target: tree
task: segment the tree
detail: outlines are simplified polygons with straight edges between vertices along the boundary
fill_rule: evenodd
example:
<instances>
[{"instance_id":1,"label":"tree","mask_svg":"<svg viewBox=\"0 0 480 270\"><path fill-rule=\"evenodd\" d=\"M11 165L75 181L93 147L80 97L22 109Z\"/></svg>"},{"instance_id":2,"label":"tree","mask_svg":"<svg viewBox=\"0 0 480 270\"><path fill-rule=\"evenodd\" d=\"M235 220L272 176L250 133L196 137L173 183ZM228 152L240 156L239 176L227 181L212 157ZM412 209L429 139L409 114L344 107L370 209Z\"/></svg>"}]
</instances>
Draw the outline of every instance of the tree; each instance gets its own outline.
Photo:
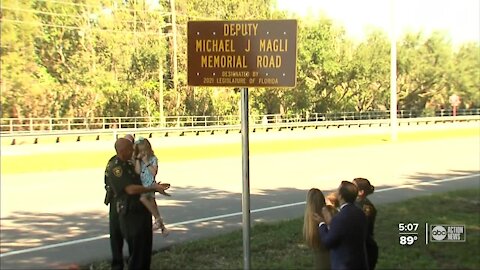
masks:
<instances>
[{"instance_id":1,"label":"tree","mask_svg":"<svg viewBox=\"0 0 480 270\"><path fill-rule=\"evenodd\" d=\"M6 0L2 2L2 19L1 36L2 45L0 49L1 55L1 87L2 91L1 100L1 117L11 117L15 118L32 117L37 117L49 114L48 105L51 92L49 91L54 83L54 79L48 74L46 69L41 65L34 46L34 38L41 33L38 20L35 14L31 12L25 12L22 10L31 10L30 1L24 0L20 1Z\"/></svg>"},{"instance_id":2,"label":"tree","mask_svg":"<svg viewBox=\"0 0 480 270\"><path fill-rule=\"evenodd\" d=\"M468 109L473 108L480 108L480 64L480 47L478 43L467 43L460 47L460 48L454 57L454 68L450 79L452 82L451 87L448 92L448 95L455 94L459 95L461 98L461 107ZM444 104L444 107L450 107L450 104Z\"/></svg>"},{"instance_id":3,"label":"tree","mask_svg":"<svg viewBox=\"0 0 480 270\"><path fill-rule=\"evenodd\" d=\"M301 22L299 28L297 61L298 65L297 80L297 86L294 93L297 92L297 98L303 96L306 98L306 102L299 102L299 104L310 104L305 109L312 112L325 112L334 111L342 107L341 100L345 93L345 89L340 89L343 68L350 58L348 54L347 42L343 28L334 25L333 21L327 18L322 18L317 21L311 21Z\"/></svg>"},{"instance_id":4,"label":"tree","mask_svg":"<svg viewBox=\"0 0 480 270\"><path fill-rule=\"evenodd\" d=\"M409 32L405 37L399 47L397 61L398 59L398 105L399 109L414 110L422 111L428 107L433 108L438 107L438 104L444 103L446 97L448 100L449 78L448 74L452 71L452 63L453 55L450 43L446 41L445 37L442 33L434 32L429 38L425 38L421 33L414 34Z\"/></svg>"},{"instance_id":5,"label":"tree","mask_svg":"<svg viewBox=\"0 0 480 270\"><path fill-rule=\"evenodd\" d=\"M354 106L354 110L359 112L373 110L384 109L389 107L389 89L390 59L389 55L390 51L390 45L387 36L381 31L377 30L370 33L367 37L366 41L362 42L355 50L354 56L351 60L352 65L349 65L348 79L346 78L351 88L351 95L349 98Z\"/></svg>"},{"instance_id":6,"label":"tree","mask_svg":"<svg viewBox=\"0 0 480 270\"><path fill-rule=\"evenodd\" d=\"M1 89L1 117L82 117L105 116L159 116L162 99L166 115L230 115L238 113L239 92L232 88L195 88L187 86L187 21L192 20L245 20L289 18L293 16L275 10L275 0L175 0L176 31L172 27L172 12L169 0L150 1L138 0L100 2L96 0L60 1L3 0L2 4ZM385 109L389 107L389 43L385 34L380 31L370 32L365 41L357 45L347 38L344 29L329 18L298 18L297 57L297 86L293 88L257 88L250 92L252 114L301 114ZM471 108L480 106L479 43L468 43L454 51L445 33L435 32L428 36L421 33L407 33L398 43L397 66L398 108L408 110L430 110L450 107L448 97L455 93L462 98L462 107ZM177 45L178 73L174 72L173 49ZM173 88L173 80L178 80L178 89ZM173 33L176 33L177 43L173 42ZM159 92L164 89L162 98Z\"/></svg>"}]
</instances>

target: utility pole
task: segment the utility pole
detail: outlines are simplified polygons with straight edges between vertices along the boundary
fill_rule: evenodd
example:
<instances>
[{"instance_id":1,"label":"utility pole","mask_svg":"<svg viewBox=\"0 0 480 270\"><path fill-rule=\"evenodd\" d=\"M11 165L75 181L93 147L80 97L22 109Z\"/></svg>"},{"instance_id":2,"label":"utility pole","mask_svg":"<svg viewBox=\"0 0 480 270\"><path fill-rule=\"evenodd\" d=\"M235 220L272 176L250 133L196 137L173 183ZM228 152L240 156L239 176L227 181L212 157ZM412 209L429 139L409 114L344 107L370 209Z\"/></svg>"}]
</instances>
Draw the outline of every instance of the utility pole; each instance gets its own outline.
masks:
<instances>
[{"instance_id":1,"label":"utility pole","mask_svg":"<svg viewBox=\"0 0 480 270\"><path fill-rule=\"evenodd\" d=\"M159 59L159 104L159 108L160 116L159 114L160 120L159 118L159 123L161 127L164 127L164 103L163 84L163 69L162 65L163 63L162 59ZM161 30L160 28L160 40L162 36Z\"/></svg>"},{"instance_id":2,"label":"utility pole","mask_svg":"<svg viewBox=\"0 0 480 270\"><path fill-rule=\"evenodd\" d=\"M397 69L396 65L397 63L396 36L396 26L395 19L396 21L395 10L395 0L391 0L391 35L390 39L391 43L391 50L390 61L391 65L390 88L390 96L391 94L390 103L391 139L394 143L397 139L398 126L397 115L397 75L396 77Z\"/></svg>"},{"instance_id":3,"label":"utility pole","mask_svg":"<svg viewBox=\"0 0 480 270\"><path fill-rule=\"evenodd\" d=\"M137 26L136 9L136 0L134 0L134 7L133 5L134 13L134 38L133 36L134 44L134 50L136 53L137 49L137 34L136 29L137 31L136 27Z\"/></svg>"},{"instance_id":4,"label":"utility pole","mask_svg":"<svg viewBox=\"0 0 480 270\"><path fill-rule=\"evenodd\" d=\"M178 86L177 55L177 34L176 21L176 17L175 0L170 0L171 9L172 15L171 14L172 24L173 46L173 77L174 91L176 94L176 112L178 116L179 114L180 98L180 94L178 91Z\"/></svg>"}]
</instances>

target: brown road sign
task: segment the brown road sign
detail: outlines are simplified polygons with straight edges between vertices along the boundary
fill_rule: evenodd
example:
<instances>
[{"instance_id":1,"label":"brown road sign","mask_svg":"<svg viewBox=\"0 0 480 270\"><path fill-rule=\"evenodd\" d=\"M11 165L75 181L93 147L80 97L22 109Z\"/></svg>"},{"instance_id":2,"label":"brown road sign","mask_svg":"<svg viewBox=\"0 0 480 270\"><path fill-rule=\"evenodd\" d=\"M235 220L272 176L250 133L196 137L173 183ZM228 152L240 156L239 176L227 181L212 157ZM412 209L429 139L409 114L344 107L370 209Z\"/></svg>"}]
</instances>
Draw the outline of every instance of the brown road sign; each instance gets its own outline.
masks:
<instances>
[{"instance_id":1,"label":"brown road sign","mask_svg":"<svg viewBox=\"0 0 480 270\"><path fill-rule=\"evenodd\" d=\"M188 21L188 85L195 86L251 87L296 87L296 56L297 20L257 20L255 21Z\"/></svg>"}]
</instances>

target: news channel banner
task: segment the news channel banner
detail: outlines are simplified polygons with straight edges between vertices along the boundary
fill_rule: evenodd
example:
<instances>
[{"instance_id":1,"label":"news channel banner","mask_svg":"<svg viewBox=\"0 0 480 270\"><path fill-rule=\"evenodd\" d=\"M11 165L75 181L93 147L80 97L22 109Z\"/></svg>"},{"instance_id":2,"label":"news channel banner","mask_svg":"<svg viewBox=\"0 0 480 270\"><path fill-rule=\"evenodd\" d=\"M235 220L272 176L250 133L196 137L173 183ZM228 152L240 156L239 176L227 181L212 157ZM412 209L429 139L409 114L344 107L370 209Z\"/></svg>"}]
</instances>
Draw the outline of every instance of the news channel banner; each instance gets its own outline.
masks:
<instances>
[{"instance_id":1,"label":"news channel banner","mask_svg":"<svg viewBox=\"0 0 480 270\"><path fill-rule=\"evenodd\" d=\"M419 236L419 232L425 230L425 237L424 242L426 246L430 243L441 242L449 243L447 242L466 242L466 229L465 225L451 224L431 224L425 223L424 227L418 223L412 222L408 222L404 223L399 223L398 226L399 240L399 244L403 246L410 246L414 245L418 241L424 241Z\"/></svg>"}]
</instances>

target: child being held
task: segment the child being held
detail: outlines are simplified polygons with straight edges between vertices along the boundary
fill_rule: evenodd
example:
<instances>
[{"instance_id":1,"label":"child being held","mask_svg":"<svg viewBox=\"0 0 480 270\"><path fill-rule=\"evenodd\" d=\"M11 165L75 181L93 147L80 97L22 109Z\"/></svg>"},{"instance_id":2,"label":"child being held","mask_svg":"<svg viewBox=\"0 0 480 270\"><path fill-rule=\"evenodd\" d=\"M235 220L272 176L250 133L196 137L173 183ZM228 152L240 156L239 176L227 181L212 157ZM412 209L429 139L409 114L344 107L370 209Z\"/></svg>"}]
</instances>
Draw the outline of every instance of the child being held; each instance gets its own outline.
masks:
<instances>
[{"instance_id":1,"label":"child being held","mask_svg":"<svg viewBox=\"0 0 480 270\"><path fill-rule=\"evenodd\" d=\"M134 155L135 159L135 170L140 176L142 184L146 187L150 186L155 183L155 178L157 174L158 170L158 160L153 151L150 143L147 139L140 137L135 143ZM151 213L155 219L153 226L152 225L153 230L161 229L163 235L167 236L169 232L165 226L162 218L160 215L156 201L154 192L150 192L148 193L144 193L140 196L140 200ZM162 195L171 196L167 193L163 192Z\"/></svg>"}]
</instances>

